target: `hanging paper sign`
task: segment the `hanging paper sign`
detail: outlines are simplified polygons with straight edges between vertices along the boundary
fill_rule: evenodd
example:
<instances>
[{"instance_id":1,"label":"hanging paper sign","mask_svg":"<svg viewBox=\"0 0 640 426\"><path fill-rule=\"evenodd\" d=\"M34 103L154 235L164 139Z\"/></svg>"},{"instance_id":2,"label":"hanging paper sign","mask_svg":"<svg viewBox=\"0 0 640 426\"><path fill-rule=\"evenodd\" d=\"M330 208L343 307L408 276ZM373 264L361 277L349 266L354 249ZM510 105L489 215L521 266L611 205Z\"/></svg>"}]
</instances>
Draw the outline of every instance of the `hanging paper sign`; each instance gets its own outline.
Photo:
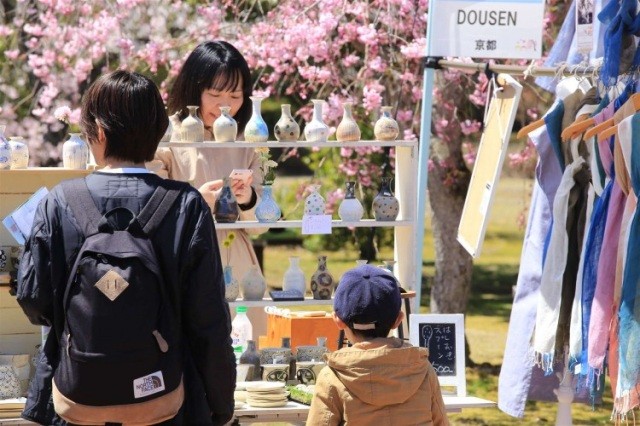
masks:
<instances>
[{"instance_id":1,"label":"hanging paper sign","mask_svg":"<svg viewBox=\"0 0 640 426\"><path fill-rule=\"evenodd\" d=\"M578 51L584 54L589 54L593 47L593 18L594 4L593 0L578 0L576 4L576 12L575 16L576 22L576 42Z\"/></svg>"},{"instance_id":2,"label":"hanging paper sign","mask_svg":"<svg viewBox=\"0 0 640 426\"><path fill-rule=\"evenodd\" d=\"M462 0L431 0L430 5L430 40L429 51L431 56L451 56L485 58L535 59L541 58L544 4L544 0L478 0L474 1Z\"/></svg>"},{"instance_id":3,"label":"hanging paper sign","mask_svg":"<svg viewBox=\"0 0 640 426\"><path fill-rule=\"evenodd\" d=\"M302 224L302 235L321 234L332 234L332 215L303 215Z\"/></svg>"}]
</instances>

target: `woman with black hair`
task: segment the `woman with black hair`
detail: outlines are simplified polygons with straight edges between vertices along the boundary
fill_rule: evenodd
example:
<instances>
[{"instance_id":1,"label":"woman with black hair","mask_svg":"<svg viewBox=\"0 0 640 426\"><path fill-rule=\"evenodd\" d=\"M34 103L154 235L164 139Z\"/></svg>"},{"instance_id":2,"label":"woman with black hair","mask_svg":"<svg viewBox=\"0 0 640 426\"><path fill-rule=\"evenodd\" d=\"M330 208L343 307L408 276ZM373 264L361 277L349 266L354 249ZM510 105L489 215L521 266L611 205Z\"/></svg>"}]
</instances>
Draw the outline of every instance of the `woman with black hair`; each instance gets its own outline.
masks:
<instances>
[{"instance_id":1,"label":"woman with black hair","mask_svg":"<svg viewBox=\"0 0 640 426\"><path fill-rule=\"evenodd\" d=\"M187 105L198 105L200 117L205 125L205 140L213 140L212 127L214 122L220 115L220 106L231 106L230 114L237 122L240 135L251 117L251 101L252 83L249 67L244 57L234 46L224 41L207 41L197 46L188 57L180 71L170 91L168 102L169 114L179 113L181 119L187 117ZM261 197L257 188L262 181L259 157L253 148L225 148L207 149L185 148L161 148L157 152L153 163L149 168L169 178L189 182L199 190L212 209L222 187L224 177L228 177L234 169L251 169L255 172L248 181L234 180L230 183L240 208L240 220L255 220L255 209ZM230 264L235 277L240 278L254 265L259 265L248 233L260 234L266 229L236 229L236 241L229 247L224 248L229 251ZM230 231L216 230L218 243L222 244Z\"/></svg>"}]
</instances>

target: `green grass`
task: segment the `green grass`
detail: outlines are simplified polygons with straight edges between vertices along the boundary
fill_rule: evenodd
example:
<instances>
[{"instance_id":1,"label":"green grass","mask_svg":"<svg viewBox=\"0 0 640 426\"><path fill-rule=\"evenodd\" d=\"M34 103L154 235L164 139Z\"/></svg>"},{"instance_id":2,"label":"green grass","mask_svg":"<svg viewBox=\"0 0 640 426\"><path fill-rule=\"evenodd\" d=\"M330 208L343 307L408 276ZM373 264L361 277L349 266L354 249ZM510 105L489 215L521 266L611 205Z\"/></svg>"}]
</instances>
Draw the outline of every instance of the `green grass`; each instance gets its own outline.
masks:
<instances>
[{"instance_id":1,"label":"green grass","mask_svg":"<svg viewBox=\"0 0 640 426\"><path fill-rule=\"evenodd\" d=\"M504 351L512 300L512 286L516 284L524 230L519 218L525 211L531 195L532 180L514 177L503 177L498 185L498 189L481 255L474 263L471 294L466 315L466 334L470 348L470 357L479 367L467 368L467 394L497 401L498 377ZM520 420L510 417L496 408L469 410L449 416L453 425L512 425L555 424L557 404L541 402L528 402L524 419ZM281 285L281 278L288 267L288 257L294 255L301 257L301 266L307 276L311 275L316 267L316 254L299 247L276 246L266 248L264 256L265 274L270 285ZM609 421L612 405L608 381L604 404L594 411L586 404L573 404L573 425L590 425L613 424ZM425 215L425 228L423 256L423 281L428 284L434 274L434 249L430 215L428 210ZM353 250L341 250L336 252L327 252L329 270L337 277L355 265L359 253ZM428 312L428 288L423 288L421 311ZM393 255L391 248L384 248L377 259L391 259ZM281 186L296 185L293 181L286 178L279 178Z\"/></svg>"}]
</instances>

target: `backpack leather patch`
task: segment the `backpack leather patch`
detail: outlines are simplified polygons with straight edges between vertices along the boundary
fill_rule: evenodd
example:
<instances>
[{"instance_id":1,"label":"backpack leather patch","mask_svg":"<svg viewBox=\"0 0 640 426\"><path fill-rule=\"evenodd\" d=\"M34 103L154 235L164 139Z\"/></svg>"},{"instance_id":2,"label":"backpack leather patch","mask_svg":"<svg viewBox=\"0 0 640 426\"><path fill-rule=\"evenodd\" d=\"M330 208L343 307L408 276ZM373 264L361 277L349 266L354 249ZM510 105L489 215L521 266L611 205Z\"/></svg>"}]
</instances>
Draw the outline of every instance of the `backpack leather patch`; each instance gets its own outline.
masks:
<instances>
[{"instance_id":1,"label":"backpack leather patch","mask_svg":"<svg viewBox=\"0 0 640 426\"><path fill-rule=\"evenodd\" d=\"M122 294L129 284L125 279L113 270L109 270L97 283L96 281L95 287L100 291L108 298L113 301Z\"/></svg>"}]
</instances>

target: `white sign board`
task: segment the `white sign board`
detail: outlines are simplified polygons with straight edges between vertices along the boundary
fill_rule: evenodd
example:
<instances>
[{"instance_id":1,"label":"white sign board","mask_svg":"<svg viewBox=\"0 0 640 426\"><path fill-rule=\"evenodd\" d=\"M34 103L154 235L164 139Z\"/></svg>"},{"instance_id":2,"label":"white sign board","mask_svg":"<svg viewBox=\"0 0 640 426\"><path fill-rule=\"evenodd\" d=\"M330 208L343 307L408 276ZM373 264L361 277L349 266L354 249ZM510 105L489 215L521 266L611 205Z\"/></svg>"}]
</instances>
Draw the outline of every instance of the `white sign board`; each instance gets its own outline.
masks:
<instances>
[{"instance_id":1,"label":"white sign board","mask_svg":"<svg viewBox=\"0 0 640 426\"><path fill-rule=\"evenodd\" d=\"M544 0L475 0L430 0L430 17L431 29L429 51L431 56L487 58L535 59L541 57L544 5Z\"/></svg>"},{"instance_id":2,"label":"white sign board","mask_svg":"<svg viewBox=\"0 0 640 426\"><path fill-rule=\"evenodd\" d=\"M464 327L464 314L411 314L409 318L410 328L410 344L429 349L429 359L436 372L441 386L455 386L457 396L466 397L465 350Z\"/></svg>"}]
</instances>

